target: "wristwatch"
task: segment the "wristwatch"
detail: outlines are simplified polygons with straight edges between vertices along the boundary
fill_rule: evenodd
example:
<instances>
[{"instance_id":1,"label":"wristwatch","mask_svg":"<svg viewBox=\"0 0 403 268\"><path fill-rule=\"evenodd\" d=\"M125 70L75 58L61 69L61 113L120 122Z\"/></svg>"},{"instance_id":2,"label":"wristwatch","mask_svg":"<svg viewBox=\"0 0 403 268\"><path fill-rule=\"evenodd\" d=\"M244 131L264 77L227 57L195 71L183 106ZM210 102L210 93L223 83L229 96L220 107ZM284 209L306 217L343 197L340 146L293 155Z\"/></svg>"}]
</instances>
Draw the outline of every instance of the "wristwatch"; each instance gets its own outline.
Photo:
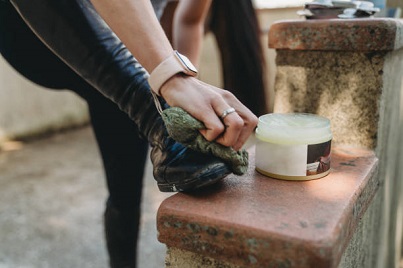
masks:
<instances>
[{"instance_id":1,"label":"wristwatch","mask_svg":"<svg viewBox=\"0 0 403 268\"><path fill-rule=\"evenodd\" d=\"M166 82L172 77L178 73L182 73L189 76L196 76L198 72L194 65L190 61L187 57L179 53L178 51L174 50L173 54L159 64L151 73L148 79L150 85L153 92L160 96L160 89L163 85Z\"/></svg>"}]
</instances>

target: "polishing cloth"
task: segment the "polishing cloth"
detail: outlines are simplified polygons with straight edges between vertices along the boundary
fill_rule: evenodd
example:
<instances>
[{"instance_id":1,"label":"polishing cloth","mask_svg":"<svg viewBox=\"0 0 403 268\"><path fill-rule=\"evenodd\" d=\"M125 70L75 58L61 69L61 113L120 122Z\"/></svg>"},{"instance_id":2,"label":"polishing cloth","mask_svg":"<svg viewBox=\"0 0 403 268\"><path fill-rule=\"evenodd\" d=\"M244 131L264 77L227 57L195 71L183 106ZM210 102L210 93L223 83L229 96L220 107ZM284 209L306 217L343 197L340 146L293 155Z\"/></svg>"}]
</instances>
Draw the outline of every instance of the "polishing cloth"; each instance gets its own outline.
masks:
<instances>
[{"instance_id":1,"label":"polishing cloth","mask_svg":"<svg viewBox=\"0 0 403 268\"><path fill-rule=\"evenodd\" d=\"M208 154L211 154L221 159L230 166L231 169L234 174L241 175L247 171L248 167L248 155L247 151L243 149L236 151L233 148L224 146L213 141L209 141L204 138L199 131L201 129L205 129L204 124L179 107L171 107L164 110L161 115L166 126L168 133L171 138L193 150Z\"/></svg>"}]
</instances>

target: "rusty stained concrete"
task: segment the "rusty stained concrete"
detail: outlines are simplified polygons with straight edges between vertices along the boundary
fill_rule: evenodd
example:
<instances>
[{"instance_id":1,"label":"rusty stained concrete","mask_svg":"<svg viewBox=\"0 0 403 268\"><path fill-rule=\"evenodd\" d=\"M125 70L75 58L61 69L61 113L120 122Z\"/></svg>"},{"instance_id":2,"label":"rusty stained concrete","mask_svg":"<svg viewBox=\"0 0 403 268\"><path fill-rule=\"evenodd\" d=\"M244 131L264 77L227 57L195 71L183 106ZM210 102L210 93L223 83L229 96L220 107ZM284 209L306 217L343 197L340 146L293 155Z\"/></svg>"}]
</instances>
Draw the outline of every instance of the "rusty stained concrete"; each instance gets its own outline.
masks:
<instances>
[{"instance_id":1,"label":"rusty stained concrete","mask_svg":"<svg viewBox=\"0 0 403 268\"><path fill-rule=\"evenodd\" d=\"M263 176L254 170L254 154L251 152L251 165L247 174L241 177L230 176L222 183L196 194L177 194L167 199L161 204L157 217L157 226L159 233L159 240L170 248L185 250L234 265L249 267L303 267L336 267L356 225L379 186L375 177L377 160L371 151L349 148L333 149L332 162L332 172L327 176L318 180L299 182L276 180ZM174 256L170 256L171 263L178 259ZM188 266L172 266L176 267L190 267Z\"/></svg>"}]
</instances>

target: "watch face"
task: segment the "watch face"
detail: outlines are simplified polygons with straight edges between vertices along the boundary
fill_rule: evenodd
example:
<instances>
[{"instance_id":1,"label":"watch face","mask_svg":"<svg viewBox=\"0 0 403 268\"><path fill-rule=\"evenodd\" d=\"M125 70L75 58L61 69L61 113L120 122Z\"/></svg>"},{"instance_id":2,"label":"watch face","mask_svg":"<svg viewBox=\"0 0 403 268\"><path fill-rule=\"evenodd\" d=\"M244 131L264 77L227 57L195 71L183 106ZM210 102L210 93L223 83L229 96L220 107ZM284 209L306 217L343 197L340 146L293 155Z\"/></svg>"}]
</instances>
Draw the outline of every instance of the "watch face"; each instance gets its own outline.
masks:
<instances>
[{"instance_id":1,"label":"watch face","mask_svg":"<svg viewBox=\"0 0 403 268\"><path fill-rule=\"evenodd\" d=\"M195 74L199 73L198 72L196 68L187 57L181 54L177 51L175 51L176 54L180 60L184 65L187 69Z\"/></svg>"}]
</instances>

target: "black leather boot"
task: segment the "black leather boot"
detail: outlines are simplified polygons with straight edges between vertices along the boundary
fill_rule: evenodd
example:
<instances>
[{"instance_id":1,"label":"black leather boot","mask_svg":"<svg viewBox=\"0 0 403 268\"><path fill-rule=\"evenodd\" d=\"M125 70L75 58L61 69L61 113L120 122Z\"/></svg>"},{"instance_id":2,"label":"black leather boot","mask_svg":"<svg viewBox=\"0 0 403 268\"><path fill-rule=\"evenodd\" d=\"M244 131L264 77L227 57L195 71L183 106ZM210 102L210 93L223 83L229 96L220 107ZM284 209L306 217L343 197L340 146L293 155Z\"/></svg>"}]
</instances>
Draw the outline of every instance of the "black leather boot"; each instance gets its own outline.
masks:
<instances>
[{"instance_id":1,"label":"black leather boot","mask_svg":"<svg viewBox=\"0 0 403 268\"><path fill-rule=\"evenodd\" d=\"M230 169L218 158L191 150L169 138L161 117L155 107L147 80L147 73L100 17L88 0L11 0L11 2L26 22L41 40L59 57L75 71L104 95L117 104L122 110L128 114L138 127L142 136L146 138L152 146L151 157L154 167L153 172L161 192L193 190L217 182L230 173Z\"/></svg>"}]
</instances>

